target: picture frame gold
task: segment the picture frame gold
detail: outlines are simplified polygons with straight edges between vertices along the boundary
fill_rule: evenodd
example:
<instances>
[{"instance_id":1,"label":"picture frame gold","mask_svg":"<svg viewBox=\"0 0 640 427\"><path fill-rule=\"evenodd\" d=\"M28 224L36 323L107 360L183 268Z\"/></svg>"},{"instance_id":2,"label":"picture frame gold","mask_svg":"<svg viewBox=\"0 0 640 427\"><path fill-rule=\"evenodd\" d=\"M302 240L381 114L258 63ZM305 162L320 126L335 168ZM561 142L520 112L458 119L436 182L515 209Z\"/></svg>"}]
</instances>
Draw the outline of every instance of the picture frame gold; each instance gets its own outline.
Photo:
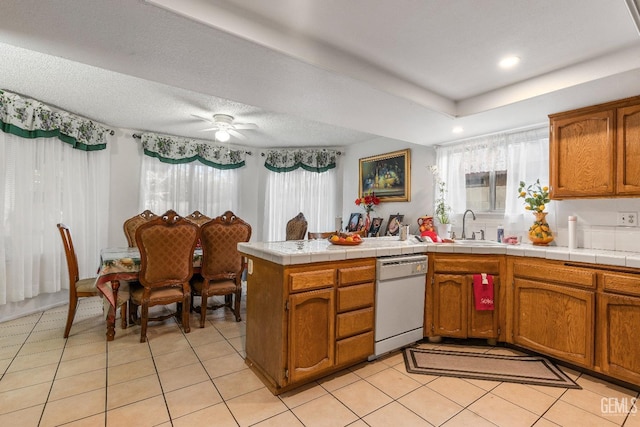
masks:
<instances>
[{"instance_id":1,"label":"picture frame gold","mask_svg":"<svg viewBox=\"0 0 640 427\"><path fill-rule=\"evenodd\" d=\"M410 149L406 149L359 159L359 197L361 198L372 192L384 202L409 202L411 194L410 180L411 176L410 159Z\"/></svg>"}]
</instances>

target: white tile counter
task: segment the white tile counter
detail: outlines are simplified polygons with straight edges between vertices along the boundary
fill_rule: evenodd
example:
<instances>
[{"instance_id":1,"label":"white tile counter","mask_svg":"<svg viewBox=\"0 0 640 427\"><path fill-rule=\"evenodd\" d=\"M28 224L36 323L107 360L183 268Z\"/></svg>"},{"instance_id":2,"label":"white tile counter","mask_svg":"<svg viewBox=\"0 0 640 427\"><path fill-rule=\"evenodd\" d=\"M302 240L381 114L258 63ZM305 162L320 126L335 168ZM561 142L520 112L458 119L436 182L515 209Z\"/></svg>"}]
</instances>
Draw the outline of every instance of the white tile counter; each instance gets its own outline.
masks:
<instances>
[{"instance_id":1,"label":"white tile counter","mask_svg":"<svg viewBox=\"0 0 640 427\"><path fill-rule=\"evenodd\" d=\"M282 265L289 265L372 257L378 257L431 252L481 254L501 254L597 264L640 268L640 252L626 252L607 250L585 249L577 249L570 251L567 247L549 246L536 246L529 244L508 245L504 244L488 245L482 241L476 243L420 243L411 235L407 240L402 241L397 237L364 238L362 244L355 246L345 246L333 245L327 240L309 240L270 242L251 242L238 244L238 248L241 253L270 261Z\"/></svg>"},{"instance_id":2,"label":"white tile counter","mask_svg":"<svg viewBox=\"0 0 640 427\"><path fill-rule=\"evenodd\" d=\"M408 240L402 241L397 237L364 238L362 244L355 246L344 246L331 244L328 240L306 240L271 242L260 242L238 243L238 249L241 253L263 259L282 265L304 264L317 262L334 261L362 258L371 258L427 252L428 246L433 244L419 242L411 235Z\"/></svg>"}]
</instances>

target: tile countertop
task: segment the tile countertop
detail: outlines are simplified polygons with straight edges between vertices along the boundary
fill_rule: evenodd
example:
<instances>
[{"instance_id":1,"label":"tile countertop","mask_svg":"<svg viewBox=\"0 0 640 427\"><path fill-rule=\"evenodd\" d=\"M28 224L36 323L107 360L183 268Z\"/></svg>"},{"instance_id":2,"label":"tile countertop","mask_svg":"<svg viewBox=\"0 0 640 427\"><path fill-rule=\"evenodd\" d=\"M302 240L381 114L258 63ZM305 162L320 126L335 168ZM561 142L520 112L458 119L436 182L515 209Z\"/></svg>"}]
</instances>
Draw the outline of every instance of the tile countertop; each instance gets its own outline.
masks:
<instances>
[{"instance_id":1,"label":"tile countertop","mask_svg":"<svg viewBox=\"0 0 640 427\"><path fill-rule=\"evenodd\" d=\"M578 248L571 251L566 247L550 246L536 246L529 244L508 245L504 244L483 245L481 240L478 244L470 243L463 244L455 243L426 243L418 242L413 235L403 242L397 237L364 238L362 244L355 246L345 246L333 245L327 240L307 240L272 242L257 242L239 243L238 248L241 253L270 261L282 265L291 265L362 258L391 256L431 252L481 254L501 254L608 265L640 268L640 252L627 252Z\"/></svg>"}]
</instances>

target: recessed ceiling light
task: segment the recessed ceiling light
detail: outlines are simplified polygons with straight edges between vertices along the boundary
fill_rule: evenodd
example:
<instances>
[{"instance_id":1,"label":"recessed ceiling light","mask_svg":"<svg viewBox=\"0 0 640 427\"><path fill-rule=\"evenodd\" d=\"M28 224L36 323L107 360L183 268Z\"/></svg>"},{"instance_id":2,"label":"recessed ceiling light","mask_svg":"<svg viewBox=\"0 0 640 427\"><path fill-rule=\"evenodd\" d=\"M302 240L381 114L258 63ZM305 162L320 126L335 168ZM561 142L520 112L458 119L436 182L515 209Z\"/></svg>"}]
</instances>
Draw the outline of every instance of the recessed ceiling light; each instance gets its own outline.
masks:
<instances>
[{"instance_id":1,"label":"recessed ceiling light","mask_svg":"<svg viewBox=\"0 0 640 427\"><path fill-rule=\"evenodd\" d=\"M458 134L458 133L462 133L463 132L463 128L461 126L457 126L452 129L452 132Z\"/></svg>"},{"instance_id":2,"label":"recessed ceiling light","mask_svg":"<svg viewBox=\"0 0 640 427\"><path fill-rule=\"evenodd\" d=\"M506 68L505 69L514 67L516 65L520 62L520 58L516 56L508 56L510 57L506 57L499 62L499 66L502 68Z\"/></svg>"}]
</instances>

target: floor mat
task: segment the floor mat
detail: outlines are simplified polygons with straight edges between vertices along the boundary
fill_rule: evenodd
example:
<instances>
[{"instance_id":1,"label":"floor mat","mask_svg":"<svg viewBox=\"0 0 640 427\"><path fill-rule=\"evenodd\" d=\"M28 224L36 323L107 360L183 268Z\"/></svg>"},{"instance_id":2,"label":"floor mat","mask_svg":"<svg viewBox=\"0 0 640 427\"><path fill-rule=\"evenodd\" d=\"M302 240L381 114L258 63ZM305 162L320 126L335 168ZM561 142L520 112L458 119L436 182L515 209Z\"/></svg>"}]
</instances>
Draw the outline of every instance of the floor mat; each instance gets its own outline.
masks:
<instances>
[{"instance_id":1,"label":"floor mat","mask_svg":"<svg viewBox=\"0 0 640 427\"><path fill-rule=\"evenodd\" d=\"M412 373L487 380L578 389L582 389L549 360L540 356L514 356L482 353L462 352L448 350L413 348L408 348L403 351L407 373Z\"/></svg>"}]
</instances>

